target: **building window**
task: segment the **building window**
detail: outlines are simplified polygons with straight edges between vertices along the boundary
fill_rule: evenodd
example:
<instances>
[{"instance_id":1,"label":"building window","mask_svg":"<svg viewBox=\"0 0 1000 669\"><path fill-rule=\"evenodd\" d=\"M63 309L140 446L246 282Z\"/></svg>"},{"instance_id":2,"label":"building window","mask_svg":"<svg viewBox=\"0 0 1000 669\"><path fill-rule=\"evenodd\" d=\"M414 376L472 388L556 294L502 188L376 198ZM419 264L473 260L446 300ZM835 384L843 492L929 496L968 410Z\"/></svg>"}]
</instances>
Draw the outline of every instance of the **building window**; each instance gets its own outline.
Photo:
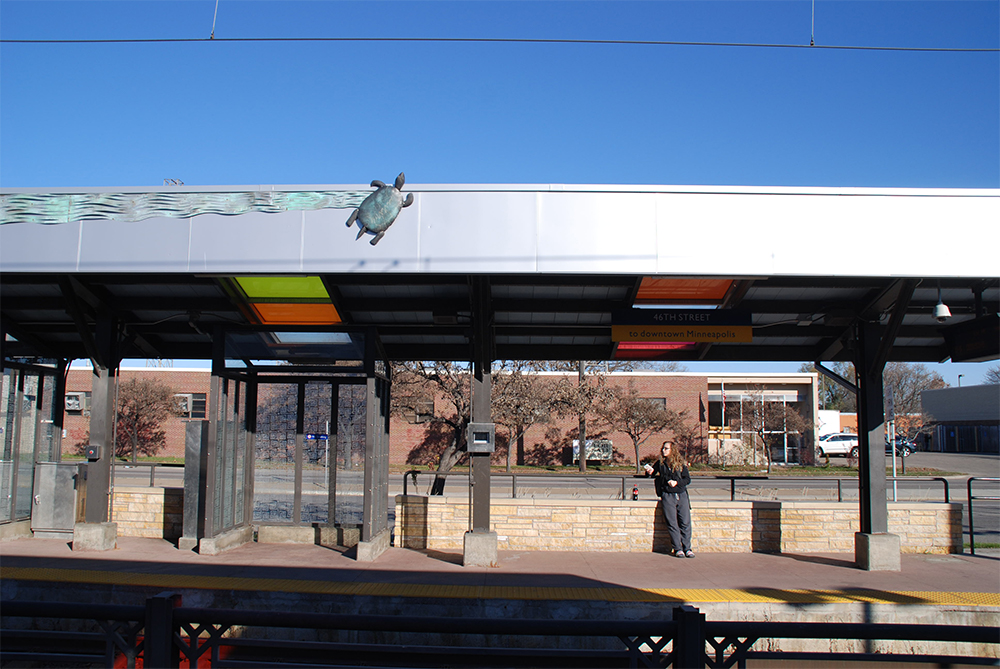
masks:
<instances>
[{"instance_id":1,"label":"building window","mask_svg":"<svg viewBox=\"0 0 1000 669\"><path fill-rule=\"evenodd\" d=\"M434 413L434 401L432 399L414 401L413 407L403 411L403 416L406 421L411 424L420 424L425 423L433 419Z\"/></svg>"},{"instance_id":2,"label":"building window","mask_svg":"<svg viewBox=\"0 0 1000 669\"><path fill-rule=\"evenodd\" d=\"M177 410L179 415L184 418L197 419L202 419L206 417L207 397L205 393L188 393L184 394L175 394L175 398L177 402Z\"/></svg>"},{"instance_id":3,"label":"building window","mask_svg":"<svg viewBox=\"0 0 1000 669\"><path fill-rule=\"evenodd\" d=\"M658 409L666 409L666 402L665 398L644 398L651 404Z\"/></svg>"},{"instance_id":4,"label":"building window","mask_svg":"<svg viewBox=\"0 0 1000 669\"><path fill-rule=\"evenodd\" d=\"M65 392L65 410L68 415L76 415L89 416L91 407L91 392Z\"/></svg>"}]
</instances>

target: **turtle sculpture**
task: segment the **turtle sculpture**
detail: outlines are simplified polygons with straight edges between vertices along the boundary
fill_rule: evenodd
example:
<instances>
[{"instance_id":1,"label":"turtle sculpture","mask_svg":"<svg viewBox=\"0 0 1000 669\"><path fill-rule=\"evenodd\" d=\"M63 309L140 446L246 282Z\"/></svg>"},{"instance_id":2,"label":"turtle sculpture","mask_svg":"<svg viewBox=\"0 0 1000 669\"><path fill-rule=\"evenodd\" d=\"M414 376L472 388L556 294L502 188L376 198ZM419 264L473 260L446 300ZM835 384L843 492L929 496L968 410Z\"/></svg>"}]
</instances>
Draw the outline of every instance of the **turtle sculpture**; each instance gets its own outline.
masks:
<instances>
[{"instance_id":1,"label":"turtle sculpture","mask_svg":"<svg viewBox=\"0 0 1000 669\"><path fill-rule=\"evenodd\" d=\"M400 191L405 182L405 175L401 172L396 179L394 186L390 186L378 180L371 181L371 186L377 188L376 192L371 193L351 215L345 224L349 228L356 220L360 228L356 239L360 239L366 231L375 235L369 244L374 245L378 243L395 220L403 207L411 206L415 198L411 192L404 199Z\"/></svg>"}]
</instances>

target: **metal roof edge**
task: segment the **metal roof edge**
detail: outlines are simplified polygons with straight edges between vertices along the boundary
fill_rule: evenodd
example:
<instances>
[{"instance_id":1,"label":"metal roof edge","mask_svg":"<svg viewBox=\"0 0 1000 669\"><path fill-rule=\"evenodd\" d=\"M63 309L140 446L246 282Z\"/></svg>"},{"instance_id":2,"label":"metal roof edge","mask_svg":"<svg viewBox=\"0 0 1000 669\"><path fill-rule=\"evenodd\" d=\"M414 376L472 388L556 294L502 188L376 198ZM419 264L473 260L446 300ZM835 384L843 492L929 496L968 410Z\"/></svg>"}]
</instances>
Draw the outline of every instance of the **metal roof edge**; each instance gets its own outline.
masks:
<instances>
[{"instance_id":1,"label":"metal roof edge","mask_svg":"<svg viewBox=\"0 0 1000 669\"><path fill-rule=\"evenodd\" d=\"M960 197L1000 197L1000 188L893 188L821 187L666 185L576 184L407 184L403 191L420 193L443 192L487 193L496 192L643 194L825 195L857 196ZM299 184L279 185L249 184L238 185L111 187L0 188L1 195L28 194L106 194L263 192L294 192L363 191L372 189L369 184Z\"/></svg>"}]
</instances>

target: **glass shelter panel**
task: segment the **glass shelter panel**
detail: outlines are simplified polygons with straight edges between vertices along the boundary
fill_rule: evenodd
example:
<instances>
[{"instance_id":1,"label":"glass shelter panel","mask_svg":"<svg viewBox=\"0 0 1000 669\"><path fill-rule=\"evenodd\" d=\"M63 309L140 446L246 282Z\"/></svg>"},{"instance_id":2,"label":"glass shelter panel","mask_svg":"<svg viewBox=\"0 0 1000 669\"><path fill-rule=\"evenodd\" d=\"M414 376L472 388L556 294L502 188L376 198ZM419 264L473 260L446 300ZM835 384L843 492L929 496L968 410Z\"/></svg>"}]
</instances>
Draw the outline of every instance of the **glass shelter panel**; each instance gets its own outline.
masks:
<instances>
[{"instance_id":1,"label":"glass shelter panel","mask_svg":"<svg viewBox=\"0 0 1000 669\"><path fill-rule=\"evenodd\" d=\"M305 389L302 490L301 523L328 523L328 501L330 485L330 447L331 405L332 385L324 382L306 384Z\"/></svg>"},{"instance_id":2,"label":"glass shelter panel","mask_svg":"<svg viewBox=\"0 0 1000 669\"><path fill-rule=\"evenodd\" d=\"M57 443L54 427L55 409L62 410L55 400L56 378L54 368L51 372L39 367L20 368L12 366L3 368L2 385L0 392L0 442L2 446L0 453L0 523L30 519L31 514L35 464L38 461L58 460Z\"/></svg>"},{"instance_id":3,"label":"glass shelter panel","mask_svg":"<svg viewBox=\"0 0 1000 669\"><path fill-rule=\"evenodd\" d=\"M0 397L0 430L2 430L3 446L2 457L0 457L0 522L10 521L12 516L14 495L15 454L16 418L18 371L11 369L4 369L2 384L2 397Z\"/></svg>"},{"instance_id":4,"label":"glass shelter panel","mask_svg":"<svg viewBox=\"0 0 1000 669\"><path fill-rule=\"evenodd\" d=\"M295 492L295 456L297 401L297 384L277 383L261 383L258 388L256 441L254 467L254 493L253 520L268 523L292 523Z\"/></svg>"},{"instance_id":5,"label":"glass shelter panel","mask_svg":"<svg viewBox=\"0 0 1000 669\"><path fill-rule=\"evenodd\" d=\"M219 386L217 406L211 407L211 416L215 422L214 455L209 468L211 484L212 516L211 537L246 524L244 508L244 492L246 453L248 446L252 441L247 429L245 409L247 386L245 382L228 379L216 379Z\"/></svg>"},{"instance_id":6,"label":"glass shelter panel","mask_svg":"<svg viewBox=\"0 0 1000 669\"><path fill-rule=\"evenodd\" d=\"M338 406L338 428L336 436L336 486L334 522L339 525L361 525L363 516L364 482L366 427L366 403L367 387L361 384L345 384L340 386Z\"/></svg>"},{"instance_id":7,"label":"glass shelter panel","mask_svg":"<svg viewBox=\"0 0 1000 669\"><path fill-rule=\"evenodd\" d=\"M14 510L16 520L30 517L33 480L35 444L40 420L39 403L39 394L42 389L43 383L39 375L21 372L23 385L21 390L20 413L19 446L17 460L17 489Z\"/></svg>"},{"instance_id":8,"label":"glass shelter panel","mask_svg":"<svg viewBox=\"0 0 1000 669\"><path fill-rule=\"evenodd\" d=\"M387 380L379 378L369 380L369 399L368 422L371 432L369 443L372 475L370 485L372 493L371 510L371 536L374 537L388 528L388 497L389 423L388 419L390 386Z\"/></svg>"}]
</instances>

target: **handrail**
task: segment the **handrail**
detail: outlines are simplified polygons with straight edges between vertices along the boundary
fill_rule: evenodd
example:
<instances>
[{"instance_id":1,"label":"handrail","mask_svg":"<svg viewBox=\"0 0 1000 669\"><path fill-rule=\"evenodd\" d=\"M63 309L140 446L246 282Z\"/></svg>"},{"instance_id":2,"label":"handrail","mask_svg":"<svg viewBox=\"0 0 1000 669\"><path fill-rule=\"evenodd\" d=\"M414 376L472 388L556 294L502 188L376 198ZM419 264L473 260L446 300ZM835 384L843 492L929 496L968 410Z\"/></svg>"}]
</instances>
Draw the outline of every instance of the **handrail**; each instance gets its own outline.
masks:
<instances>
[{"instance_id":1,"label":"handrail","mask_svg":"<svg viewBox=\"0 0 1000 669\"><path fill-rule=\"evenodd\" d=\"M626 498L627 480L638 478L648 478L642 475L603 474L583 475L579 474L543 473L492 472L490 477L505 476L511 477L511 499L517 499L517 478L545 478L562 477L573 479L594 480L592 479L617 480L621 481L621 491L622 499ZM453 471L444 472L415 470L407 470L403 476L403 494L408 495L407 477L412 478L413 486L417 485L417 476L423 473L446 477L451 474L468 474L464 471L457 472Z\"/></svg>"},{"instance_id":2,"label":"handrail","mask_svg":"<svg viewBox=\"0 0 1000 669\"><path fill-rule=\"evenodd\" d=\"M120 467L127 468L149 467L149 482L148 487L154 487L156 470L157 467L180 468L184 468L183 464L162 463L150 462L135 463L127 462L117 462L113 464L116 468Z\"/></svg>"},{"instance_id":3,"label":"handrail","mask_svg":"<svg viewBox=\"0 0 1000 669\"><path fill-rule=\"evenodd\" d=\"M533 473L498 472L491 473L491 477L507 476L512 478L511 499L517 499L517 478L563 478L571 480L618 480L621 484L621 500L627 499L627 482L631 480L649 478L642 475L557 473ZM837 485L837 502L843 502L843 482L856 482L857 478L841 477L783 476L770 477L765 475L758 476L744 475L716 475L712 477L693 476L692 481L713 479L730 481L730 501L735 501L736 481L748 480L799 481L820 482L835 481ZM403 495L409 495L407 477L411 478L414 486L417 486L417 475L424 474L446 477L452 474L468 475L464 470L443 472L417 470L413 469L403 473ZM943 477L912 477L886 477L886 481L938 481L942 483L944 501L950 504L950 488L948 480Z\"/></svg>"},{"instance_id":4,"label":"handrail","mask_svg":"<svg viewBox=\"0 0 1000 669\"><path fill-rule=\"evenodd\" d=\"M992 477L970 477L967 481L967 500L969 512L969 526L970 548L970 554L974 556L975 552L974 518L973 511L973 499L992 500L1000 500L1000 496L973 496L972 491L972 485L973 481L1000 482L1000 478Z\"/></svg>"}]
</instances>

